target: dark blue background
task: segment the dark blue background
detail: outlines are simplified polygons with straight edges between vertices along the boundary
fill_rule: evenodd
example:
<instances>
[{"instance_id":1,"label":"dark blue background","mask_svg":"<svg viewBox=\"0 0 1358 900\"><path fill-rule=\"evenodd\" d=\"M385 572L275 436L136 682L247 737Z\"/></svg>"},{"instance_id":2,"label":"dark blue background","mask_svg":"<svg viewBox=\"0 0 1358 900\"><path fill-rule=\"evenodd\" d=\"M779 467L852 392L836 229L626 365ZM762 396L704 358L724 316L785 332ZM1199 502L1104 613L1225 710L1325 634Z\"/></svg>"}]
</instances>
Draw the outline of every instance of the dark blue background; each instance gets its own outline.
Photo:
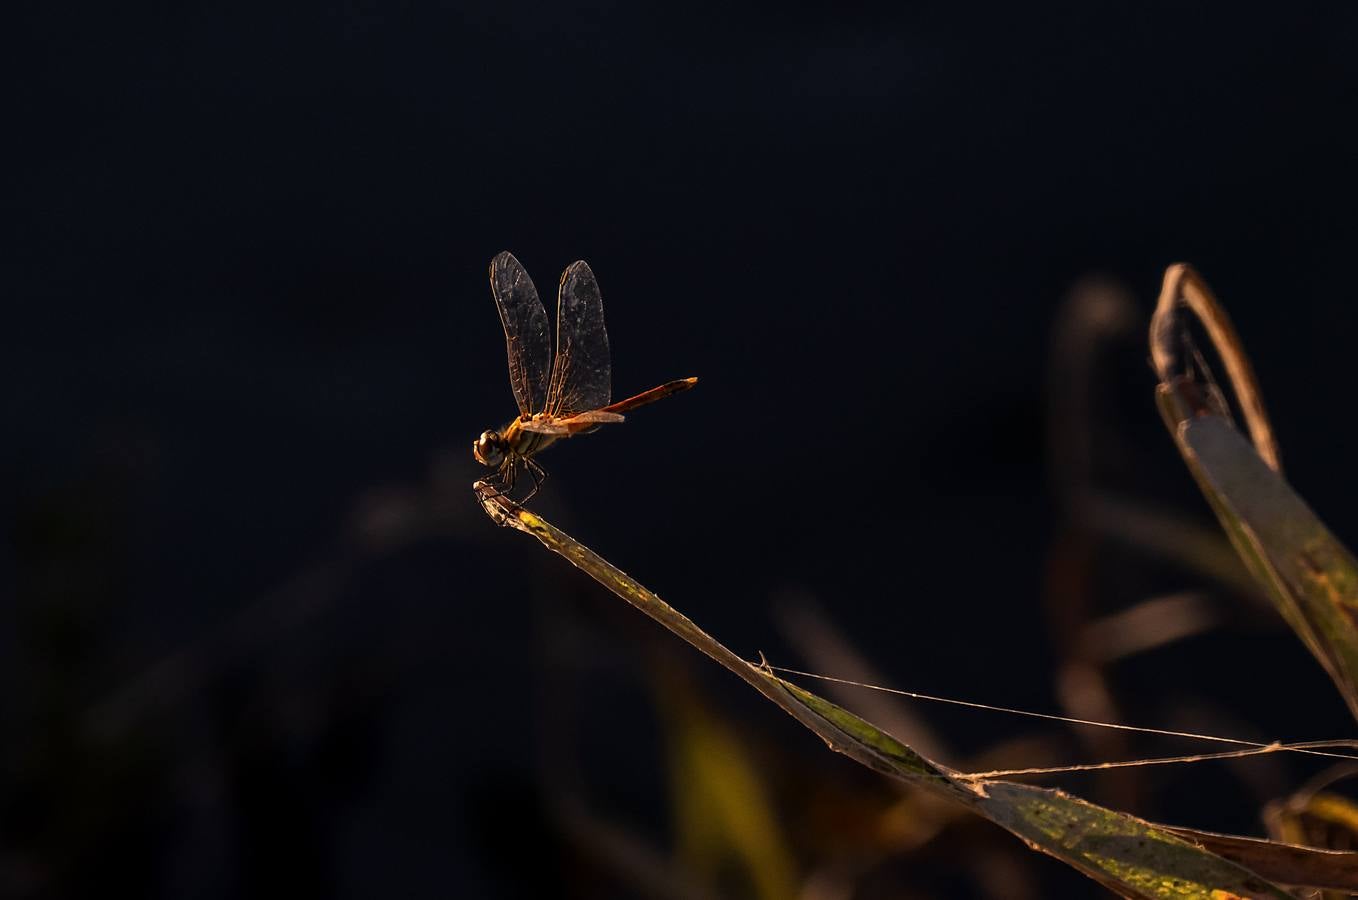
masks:
<instances>
[{"instance_id":1,"label":"dark blue background","mask_svg":"<svg viewBox=\"0 0 1358 900\"><path fill-rule=\"evenodd\" d=\"M896 686L1049 710L1057 658L1041 597L1058 513L1046 467L1046 366L1060 303L1076 279L1096 271L1126 282L1148 312L1166 263L1194 261L1232 311L1264 381L1293 481L1342 536L1358 534L1351 495L1353 281L1358 15L1346 8L944 4L828 5L238 4L27 4L18 20L8 120L10 249L5 280L3 463L14 492L7 623L3 884L15 896L76 895L115 885L167 895L507 895L571 883L569 856L544 814L541 764L566 721L600 797L662 846L666 804L660 751L629 753L587 734L610 723L652 735L644 659L669 647L580 574L483 518L467 489L479 473L466 444L514 413L485 266L497 250L512 249L547 293L570 260L591 262L605 297L618 397L691 373L699 389L543 458L553 476L537 507L750 657L760 649L796 665L769 612L785 592L809 592ZM1340 737L1352 724L1323 675L1285 631L1234 626L1139 661L1121 683L1128 715L1162 725L1167 705L1200 695L1270 739ZM1110 485L1207 522L1205 511L1157 418L1141 331L1113 347L1095 387ZM848 766L691 652L672 659L746 725L830 770ZM1196 800L1180 780L1140 811L1210 828L1256 830L1256 807L1219 774ZM1147 578L1091 602L1106 613L1156 592L1211 584L1152 560ZM1025 724L948 717L948 736L974 751ZM569 703L545 690L584 655L596 667Z\"/></svg>"}]
</instances>

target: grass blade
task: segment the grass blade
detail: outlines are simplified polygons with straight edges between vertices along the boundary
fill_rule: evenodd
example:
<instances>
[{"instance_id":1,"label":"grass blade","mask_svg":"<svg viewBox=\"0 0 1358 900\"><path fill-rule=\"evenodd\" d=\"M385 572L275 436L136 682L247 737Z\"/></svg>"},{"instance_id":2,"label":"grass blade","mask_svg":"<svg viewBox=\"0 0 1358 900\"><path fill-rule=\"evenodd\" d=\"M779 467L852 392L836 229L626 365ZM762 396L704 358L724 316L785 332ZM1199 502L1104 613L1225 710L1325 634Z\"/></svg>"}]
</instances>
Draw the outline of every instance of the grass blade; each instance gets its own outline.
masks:
<instances>
[{"instance_id":1,"label":"grass blade","mask_svg":"<svg viewBox=\"0 0 1358 900\"><path fill-rule=\"evenodd\" d=\"M1256 579L1263 585L1277 609L1331 676L1354 715L1358 718L1358 563L1278 473L1266 465L1247 440L1224 418L1209 414L1186 417L1172 388L1161 386L1161 407L1181 454L1237 550Z\"/></svg>"},{"instance_id":2,"label":"grass blade","mask_svg":"<svg viewBox=\"0 0 1358 900\"><path fill-rule=\"evenodd\" d=\"M1290 895L1254 872L1213 853L1163 827L1074 798L1062 792L1003 781L967 782L854 714L739 657L645 587L542 518L478 482L475 490L484 510L498 524L529 534L601 583L605 587L738 676L825 741L833 749L881 773L954 800L1016 834L1033 848L1058 858L1121 895L1138 898L1272 898L1282 900Z\"/></svg>"},{"instance_id":3,"label":"grass blade","mask_svg":"<svg viewBox=\"0 0 1358 900\"><path fill-rule=\"evenodd\" d=\"M1358 719L1358 563L1283 479L1277 443L1252 368L1227 313L1199 275L1189 266L1181 264L1169 267L1150 329L1151 354L1160 381L1156 401L1180 452L1246 566L1269 595L1278 610L1330 675L1354 715ZM1190 336L1185 310L1200 320L1226 368L1232 389L1244 415L1251 441L1235 430L1226 402Z\"/></svg>"},{"instance_id":4,"label":"grass blade","mask_svg":"<svg viewBox=\"0 0 1358 900\"><path fill-rule=\"evenodd\" d=\"M1276 882L1358 893L1358 853L1305 846L1298 843L1222 834L1172 826L1160 826Z\"/></svg>"}]
</instances>

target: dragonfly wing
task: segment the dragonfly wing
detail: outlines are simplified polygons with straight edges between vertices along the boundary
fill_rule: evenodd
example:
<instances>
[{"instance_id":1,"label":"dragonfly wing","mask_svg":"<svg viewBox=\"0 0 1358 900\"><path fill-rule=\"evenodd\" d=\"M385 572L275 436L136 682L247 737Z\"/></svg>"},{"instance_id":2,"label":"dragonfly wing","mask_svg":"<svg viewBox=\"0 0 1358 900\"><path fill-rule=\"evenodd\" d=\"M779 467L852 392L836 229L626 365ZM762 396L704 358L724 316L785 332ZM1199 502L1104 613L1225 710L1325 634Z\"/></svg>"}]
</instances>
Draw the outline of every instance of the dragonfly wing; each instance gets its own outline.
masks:
<instances>
[{"instance_id":1,"label":"dragonfly wing","mask_svg":"<svg viewBox=\"0 0 1358 900\"><path fill-rule=\"evenodd\" d=\"M587 424L592 425L623 422L626 417L617 413L604 410L590 410L557 421L562 425L568 427L578 424Z\"/></svg>"},{"instance_id":2,"label":"dragonfly wing","mask_svg":"<svg viewBox=\"0 0 1358 900\"><path fill-rule=\"evenodd\" d=\"M557 436L572 436L592 432L603 424L618 423L625 421L622 415L602 410L593 410L560 419L530 421L519 426L522 430Z\"/></svg>"},{"instance_id":3,"label":"dragonfly wing","mask_svg":"<svg viewBox=\"0 0 1358 900\"><path fill-rule=\"evenodd\" d=\"M556 420L521 421L518 428L523 431L547 435L562 436L570 435L572 430Z\"/></svg>"},{"instance_id":4,"label":"dragonfly wing","mask_svg":"<svg viewBox=\"0 0 1358 900\"><path fill-rule=\"evenodd\" d=\"M524 268L512 254L506 250L495 257L490 266L490 282L506 337L508 360L512 387L522 418L545 409L549 381L550 337L545 310L534 285Z\"/></svg>"},{"instance_id":5,"label":"dragonfly wing","mask_svg":"<svg viewBox=\"0 0 1358 900\"><path fill-rule=\"evenodd\" d=\"M611 400L611 374L610 353L598 284L589 266L583 261L577 261L564 271L559 287L556 352L545 411L551 416L564 418L576 413L607 407Z\"/></svg>"},{"instance_id":6,"label":"dragonfly wing","mask_svg":"<svg viewBox=\"0 0 1358 900\"><path fill-rule=\"evenodd\" d=\"M619 414L602 410L592 410L561 419L541 419L521 422L519 428L524 431L556 436L570 436L592 430L603 424L624 422L624 416Z\"/></svg>"}]
</instances>

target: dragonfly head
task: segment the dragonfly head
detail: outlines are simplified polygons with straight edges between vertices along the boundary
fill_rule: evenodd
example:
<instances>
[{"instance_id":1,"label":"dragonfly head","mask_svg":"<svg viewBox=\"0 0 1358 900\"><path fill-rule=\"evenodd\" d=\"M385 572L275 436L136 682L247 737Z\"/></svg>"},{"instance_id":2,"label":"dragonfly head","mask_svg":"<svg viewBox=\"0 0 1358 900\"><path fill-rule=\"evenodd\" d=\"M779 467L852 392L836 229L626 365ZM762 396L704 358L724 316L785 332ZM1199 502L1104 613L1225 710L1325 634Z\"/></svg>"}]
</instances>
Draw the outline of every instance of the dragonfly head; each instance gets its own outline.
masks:
<instances>
[{"instance_id":1,"label":"dragonfly head","mask_svg":"<svg viewBox=\"0 0 1358 900\"><path fill-rule=\"evenodd\" d=\"M473 445L473 453L476 460L487 467L499 467L505 459L505 451L503 439L497 431L487 430L482 433L479 438Z\"/></svg>"}]
</instances>

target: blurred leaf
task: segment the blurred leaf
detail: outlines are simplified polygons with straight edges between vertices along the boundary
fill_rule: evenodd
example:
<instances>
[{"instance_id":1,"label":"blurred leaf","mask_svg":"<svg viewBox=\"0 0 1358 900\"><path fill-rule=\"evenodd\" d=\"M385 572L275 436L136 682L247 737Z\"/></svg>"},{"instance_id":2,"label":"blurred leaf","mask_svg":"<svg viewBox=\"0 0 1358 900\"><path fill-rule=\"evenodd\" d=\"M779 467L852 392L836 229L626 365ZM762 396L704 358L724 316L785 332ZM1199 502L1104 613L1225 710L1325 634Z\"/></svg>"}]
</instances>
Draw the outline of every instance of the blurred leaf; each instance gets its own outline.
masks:
<instances>
[{"instance_id":1,"label":"blurred leaf","mask_svg":"<svg viewBox=\"0 0 1358 900\"><path fill-rule=\"evenodd\" d=\"M1295 844L1309 845L1306 852L1323 853L1335 859L1358 858L1358 854L1349 851L1358 843L1358 806L1349 798L1321 788L1353 774L1353 766L1346 766L1327 771L1285 800L1271 803L1265 808L1264 817L1271 835L1280 840ZM1342 863L1335 868L1336 880L1325 886L1334 889L1325 891L1325 897L1340 898L1358 890L1358 863L1346 865ZM1309 848L1328 848L1322 851Z\"/></svg>"},{"instance_id":2,"label":"blurred leaf","mask_svg":"<svg viewBox=\"0 0 1358 900\"><path fill-rule=\"evenodd\" d=\"M1337 783L1358 775L1358 766L1351 763L1336 766L1318 775L1288 797L1268 804L1263 816L1272 836L1283 841L1337 850L1348 851L1358 845L1358 805L1353 800L1330 789ZM1335 885L1355 890L1351 885Z\"/></svg>"},{"instance_id":3,"label":"blurred leaf","mask_svg":"<svg viewBox=\"0 0 1358 900\"><path fill-rule=\"evenodd\" d=\"M578 851L595 863L604 867L639 895L660 900L716 900L717 896L704 888L691 873L641 838L634 829L610 822L591 812L578 797L563 795L555 798L552 807L553 820Z\"/></svg>"},{"instance_id":4,"label":"blurred leaf","mask_svg":"<svg viewBox=\"0 0 1358 900\"><path fill-rule=\"evenodd\" d=\"M685 685L672 680L667 684L665 708L671 721L672 791L681 851L692 870L701 873L714 887L720 885L722 871L734 859L753 890L753 895L768 900L780 900L796 896L795 866L768 795L763 777L730 726L710 711Z\"/></svg>"},{"instance_id":5,"label":"blurred leaf","mask_svg":"<svg viewBox=\"0 0 1358 900\"><path fill-rule=\"evenodd\" d=\"M1141 898L1285 898L1290 895L1248 869L1208 851L1162 827L1091 804L1058 791L999 781L969 782L929 760L861 718L737 656L664 601L598 555L540 517L520 507L480 483L476 495L493 522L530 534L597 580L607 588L734 673L826 741L830 747L879 772L954 800L1013 832L1034 848L1064 861L1120 895Z\"/></svg>"},{"instance_id":6,"label":"blurred leaf","mask_svg":"<svg viewBox=\"0 0 1358 900\"><path fill-rule=\"evenodd\" d=\"M1305 812L1320 821L1342 831L1345 835L1344 842L1351 845L1358 836L1358 805L1348 798L1332 793L1320 793L1313 796L1305 807ZM1334 842L1328 840L1323 846L1334 846Z\"/></svg>"},{"instance_id":7,"label":"blurred leaf","mask_svg":"<svg viewBox=\"0 0 1358 900\"><path fill-rule=\"evenodd\" d=\"M1182 516L1158 510L1138 500L1123 498L1104 492L1091 492L1085 512L1091 526L1101 534L1187 567L1245 595L1260 596L1259 586L1244 567L1232 547L1217 528L1198 524Z\"/></svg>"},{"instance_id":8,"label":"blurred leaf","mask_svg":"<svg viewBox=\"0 0 1358 900\"><path fill-rule=\"evenodd\" d=\"M1320 792L1273 810L1282 839L1315 847L1346 849L1358 844L1358 804L1344 796L1329 792Z\"/></svg>"}]
</instances>

